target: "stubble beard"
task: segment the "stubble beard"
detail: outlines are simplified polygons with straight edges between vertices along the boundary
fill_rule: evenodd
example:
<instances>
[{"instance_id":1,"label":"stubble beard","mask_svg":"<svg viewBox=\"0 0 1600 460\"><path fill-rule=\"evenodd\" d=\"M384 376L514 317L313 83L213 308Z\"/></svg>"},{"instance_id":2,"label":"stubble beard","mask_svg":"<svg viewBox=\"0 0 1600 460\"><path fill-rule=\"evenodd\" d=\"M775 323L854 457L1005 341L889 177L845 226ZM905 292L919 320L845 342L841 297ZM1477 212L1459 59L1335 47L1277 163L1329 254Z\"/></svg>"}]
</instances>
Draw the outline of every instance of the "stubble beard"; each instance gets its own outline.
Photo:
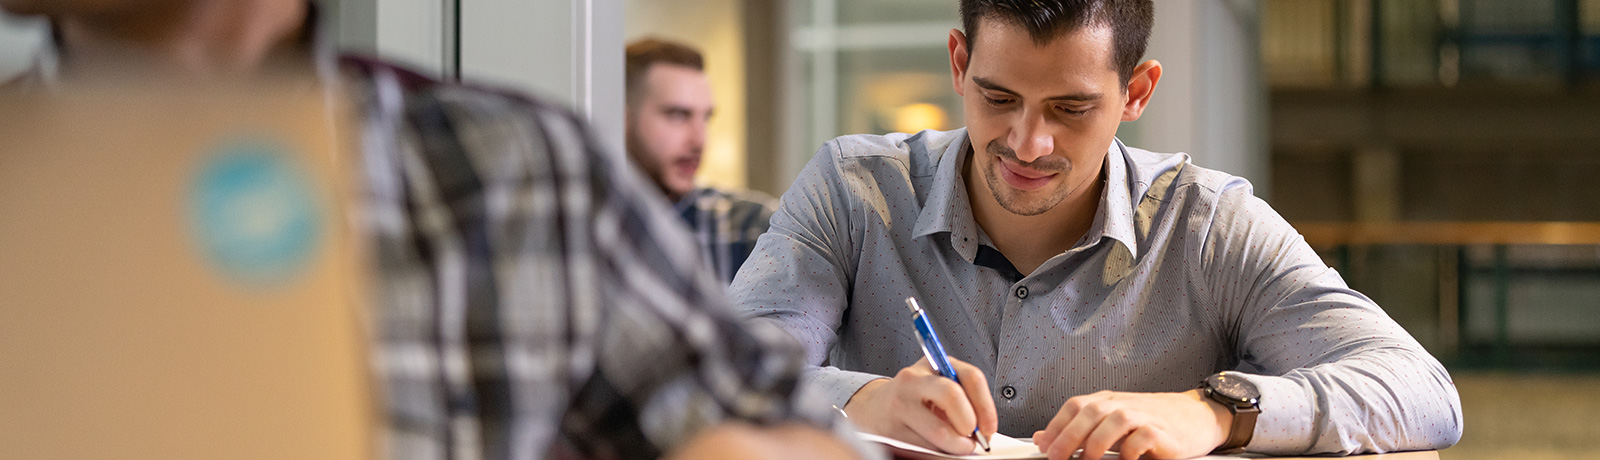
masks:
<instances>
[{"instance_id":1,"label":"stubble beard","mask_svg":"<svg viewBox=\"0 0 1600 460\"><path fill-rule=\"evenodd\" d=\"M984 179L996 202L1004 209L1014 214L1025 216L1034 216L1042 214L1052 209L1063 201L1070 195L1071 189L1060 183L1053 184L1053 188L1031 192L1017 190L1003 180L997 170L1001 166L997 163L1003 159L1037 171L1058 174L1058 180L1064 180L1066 175L1071 169L1071 164L1068 160L1058 157L1048 156L1031 163L1020 161L1013 150L1001 144L998 139L986 145L986 152L994 161L983 172Z\"/></svg>"},{"instance_id":2,"label":"stubble beard","mask_svg":"<svg viewBox=\"0 0 1600 460\"><path fill-rule=\"evenodd\" d=\"M655 184L660 191L670 200L674 201L686 192L674 190L670 183L672 173L670 161L663 160L661 156L652 151L651 147L642 142L635 134L630 132L625 139L627 155L635 168Z\"/></svg>"}]
</instances>

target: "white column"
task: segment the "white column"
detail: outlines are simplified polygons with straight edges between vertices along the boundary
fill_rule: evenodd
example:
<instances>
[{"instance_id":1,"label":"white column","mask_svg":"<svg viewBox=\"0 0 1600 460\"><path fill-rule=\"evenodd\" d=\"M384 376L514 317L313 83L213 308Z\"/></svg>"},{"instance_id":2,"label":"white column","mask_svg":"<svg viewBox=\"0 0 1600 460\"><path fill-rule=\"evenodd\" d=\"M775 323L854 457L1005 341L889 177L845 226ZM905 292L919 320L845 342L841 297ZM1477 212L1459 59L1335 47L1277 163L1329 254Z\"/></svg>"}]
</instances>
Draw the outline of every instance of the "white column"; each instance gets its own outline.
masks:
<instances>
[{"instance_id":1,"label":"white column","mask_svg":"<svg viewBox=\"0 0 1600 460\"><path fill-rule=\"evenodd\" d=\"M373 54L437 78L449 78L455 75L455 24L454 15L456 0L332 0L323 2L333 6L337 42L342 49Z\"/></svg>"},{"instance_id":2,"label":"white column","mask_svg":"<svg viewBox=\"0 0 1600 460\"><path fill-rule=\"evenodd\" d=\"M460 58L461 74L464 79L490 82L533 94L571 107L588 120L604 146L618 153L622 147L624 90L623 79L623 17L622 0L472 0L461 2Z\"/></svg>"},{"instance_id":3,"label":"white column","mask_svg":"<svg viewBox=\"0 0 1600 460\"><path fill-rule=\"evenodd\" d=\"M603 146L619 153L623 142L623 0L327 0L337 12L337 37L342 47L372 52L387 59L400 61L438 77L453 77L527 93L571 108L588 120Z\"/></svg>"},{"instance_id":4,"label":"white column","mask_svg":"<svg viewBox=\"0 0 1600 460\"><path fill-rule=\"evenodd\" d=\"M1160 60L1165 70L1154 97L1140 121L1124 127L1125 141L1134 146L1160 152L1188 152L1196 164L1247 178L1254 184L1257 196L1265 197L1270 188L1270 168L1266 129L1267 91L1259 65L1258 0L1155 0L1156 21L1146 58Z\"/></svg>"},{"instance_id":5,"label":"white column","mask_svg":"<svg viewBox=\"0 0 1600 460\"><path fill-rule=\"evenodd\" d=\"M0 83L8 81L16 75L28 69L32 64L39 48L46 38L43 21L37 18L23 18L0 12Z\"/></svg>"}]
</instances>

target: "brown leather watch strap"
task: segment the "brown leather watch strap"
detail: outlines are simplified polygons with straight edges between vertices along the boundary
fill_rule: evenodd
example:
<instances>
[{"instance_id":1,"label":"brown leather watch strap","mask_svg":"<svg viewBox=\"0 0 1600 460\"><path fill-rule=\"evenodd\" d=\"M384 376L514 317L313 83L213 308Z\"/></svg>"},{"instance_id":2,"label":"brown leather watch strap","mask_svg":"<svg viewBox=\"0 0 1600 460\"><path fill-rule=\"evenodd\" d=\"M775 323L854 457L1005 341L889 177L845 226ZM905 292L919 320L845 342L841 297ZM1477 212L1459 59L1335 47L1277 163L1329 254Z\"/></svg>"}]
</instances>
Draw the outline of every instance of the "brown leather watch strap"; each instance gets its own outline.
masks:
<instances>
[{"instance_id":1,"label":"brown leather watch strap","mask_svg":"<svg viewBox=\"0 0 1600 460\"><path fill-rule=\"evenodd\" d=\"M1225 442L1215 450L1220 453L1243 448L1248 444L1252 438L1256 420L1260 410L1255 407L1230 407L1233 416L1229 434Z\"/></svg>"}]
</instances>

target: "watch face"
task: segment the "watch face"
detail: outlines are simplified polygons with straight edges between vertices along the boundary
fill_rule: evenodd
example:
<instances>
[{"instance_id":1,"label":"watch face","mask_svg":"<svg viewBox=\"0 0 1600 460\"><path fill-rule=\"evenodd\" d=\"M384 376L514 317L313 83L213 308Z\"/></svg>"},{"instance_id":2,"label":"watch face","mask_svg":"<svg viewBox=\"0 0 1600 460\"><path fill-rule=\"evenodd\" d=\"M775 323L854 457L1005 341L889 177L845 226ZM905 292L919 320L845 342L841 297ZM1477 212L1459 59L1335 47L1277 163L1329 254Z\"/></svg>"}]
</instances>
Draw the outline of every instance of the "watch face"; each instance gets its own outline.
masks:
<instances>
[{"instance_id":1,"label":"watch face","mask_svg":"<svg viewBox=\"0 0 1600 460\"><path fill-rule=\"evenodd\" d=\"M1259 391L1254 384L1233 372L1222 372L1208 377L1206 384L1213 393L1244 405L1257 406L1260 395Z\"/></svg>"}]
</instances>

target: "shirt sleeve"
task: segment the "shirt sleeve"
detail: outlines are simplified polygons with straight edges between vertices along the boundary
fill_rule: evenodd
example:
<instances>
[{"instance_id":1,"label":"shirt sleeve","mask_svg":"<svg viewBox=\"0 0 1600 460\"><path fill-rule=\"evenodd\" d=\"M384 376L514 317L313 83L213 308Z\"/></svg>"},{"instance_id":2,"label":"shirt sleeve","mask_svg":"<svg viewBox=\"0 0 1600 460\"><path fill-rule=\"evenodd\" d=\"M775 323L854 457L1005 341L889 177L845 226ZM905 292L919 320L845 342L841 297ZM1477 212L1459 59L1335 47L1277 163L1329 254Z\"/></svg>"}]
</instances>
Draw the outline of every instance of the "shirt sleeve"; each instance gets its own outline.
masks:
<instances>
[{"instance_id":1,"label":"shirt sleeve","mask_svg":"<svg viewBox=\"0 0 1600 460\"><path fill-rule=\"evenodd\" d=\"M1261 390L1260 413L1248 451L1270 454L1355 454L1445 448L1460 440L1463 419L1457 390L1443 366L1369 298L1347 287L1337 272L1328 267L1296 231L1263 201L1252 195L1248 184L1238 179L1222 190L1198 261L1217 303L1229 312L1222 328L1231 334L1238 358L1254 372L1246 377Z\"/></svg>"},{"instance_id":2,"label":"shirt sleeve","mask_svg":"<svg viewBox=\"0 0 1600 460\"><path fill-rule=\"evenodd\" d=\"M858 238L854 236L853 229L862 227L857 216L862 215L861 206L851 202L838 163L836 140L824 145L798 176L791 188L782 196L767 233L763 234L730 288L735 308L751 322L773 324L793 335L803 349L807 369L803 380L806 399L842 408L859 388L872 380L886 377L828 366L829 352L835 343L848 303Z\"/></svg>"}]
</instances>

